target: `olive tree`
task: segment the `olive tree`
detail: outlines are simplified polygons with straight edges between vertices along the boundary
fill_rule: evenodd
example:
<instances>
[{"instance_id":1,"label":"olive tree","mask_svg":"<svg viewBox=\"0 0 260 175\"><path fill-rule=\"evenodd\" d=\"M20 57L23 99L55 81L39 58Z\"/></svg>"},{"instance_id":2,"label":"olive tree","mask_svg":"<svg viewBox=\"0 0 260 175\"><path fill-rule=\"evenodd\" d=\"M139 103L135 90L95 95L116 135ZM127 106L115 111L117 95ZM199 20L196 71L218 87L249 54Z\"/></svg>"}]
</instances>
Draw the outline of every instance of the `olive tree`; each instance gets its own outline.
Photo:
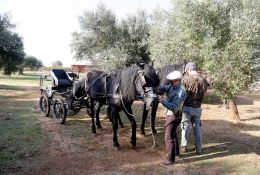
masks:
<instances>
[{"instance_id":1,"label":"olive tree","mask_svg":"<svg viewBox=\"0 0 260 175\"><path fill-rule=\"evenodd\" d=\"M2 15L0 13L0 69L3 68L4 72L4 74L8 75L19 70L19 67L23 62L24 57L25 53L24 54L23 40L21 36L13 31L15 27L15 25L11 23L10 16L6 14Z\"/></svg>"},{"instance_id":2,"label":"olive tree","mask_svg":"<svg viewBox=\"0 0 260 175\"><path fill-rule=\"evenodd\" d=\"M230 105L236 119L239 119L239 114L234 100L242 91L245 86L253 82L259 74L260 26L260 2L256 0L249 1L245 0L224 0L220 1L216 0L206 0L202 1L196 0L173 0L173 9L168 14L167 23L163 33L161 32L162 37L155 36L158 32L152 32L150 41L152 50L152 57L158 53L166 53L167 60L193 60L202 69L206 69L214 82L214 87L218 96L226 103ZM155 31L160 29L160 21L151 29ZM156 47L160 44L164 44L164 46ZM159 41L162 38L168 41ZM158 51L158 49L164 49L164 51Z\"/></svg>"}]
</instances>

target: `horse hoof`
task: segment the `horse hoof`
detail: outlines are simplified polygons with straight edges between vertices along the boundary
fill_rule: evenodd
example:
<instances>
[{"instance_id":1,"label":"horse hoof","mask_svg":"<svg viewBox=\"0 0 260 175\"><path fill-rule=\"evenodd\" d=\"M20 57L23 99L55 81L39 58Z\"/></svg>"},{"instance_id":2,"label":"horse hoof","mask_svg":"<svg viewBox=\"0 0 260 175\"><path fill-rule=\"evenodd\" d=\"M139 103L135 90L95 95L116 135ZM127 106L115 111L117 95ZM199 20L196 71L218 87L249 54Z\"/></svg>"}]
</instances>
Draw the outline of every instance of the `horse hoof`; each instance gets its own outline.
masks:
<instances>
[{"instance_id":1,"label":"horse hoof","mask_svg":"<svg viewBox=\"0 0 260 175\"><path fill-rule=\"evenodd\" d=\"M136 141L130 141L131 145L132 143L133 148L136 147Z\"/></svg>"},{"instance_id":2,"label":"horse hoof","mask_svg":"<svg viewBox=\"0 0 260 175\"><path fill-rule=\"evenodd\" d=\"M156 128L155 130L154 128L152 132L154 133L152 134L154 134L158 133L157 132Z\"/></svg>"},{"instance_id":3,"label":"horse hoof","mask_svg":"<svg viewBox=\"0 0 260 175\"><path fill-rule=\"evenodd\" d=\"M120 147L120 144L118 142L114 142L114 146L118 148Z\"/></svg>"},{"instance_id":4,"label":"horse hoof","mask_svg":"<svg viewBox=\"0 0 260 175\"><path fill-rule=\"evenodd\" d=\"M97 133L92 133L92 137L96 137L97 135Z\"/></svg>"},{"instance_id":5,"label":"horse hoof","mask_svg":"<svg viewBox=\"0 0 260 175\"><path fill-rule=\"evenodd\" d=\"M90 117L91 115L91 111L87 109L87 113Z\"/></svg>"},{"instance_id":6,"label":"horse hoof","mask_svg":"<svg viewBox=\"0 0 260 175\"><path fill-rule=\"evenodd\" d=\"M101 125L97 125L97 126L98 129L102 129L102 126Z\"/></svg>"}]
</instances>

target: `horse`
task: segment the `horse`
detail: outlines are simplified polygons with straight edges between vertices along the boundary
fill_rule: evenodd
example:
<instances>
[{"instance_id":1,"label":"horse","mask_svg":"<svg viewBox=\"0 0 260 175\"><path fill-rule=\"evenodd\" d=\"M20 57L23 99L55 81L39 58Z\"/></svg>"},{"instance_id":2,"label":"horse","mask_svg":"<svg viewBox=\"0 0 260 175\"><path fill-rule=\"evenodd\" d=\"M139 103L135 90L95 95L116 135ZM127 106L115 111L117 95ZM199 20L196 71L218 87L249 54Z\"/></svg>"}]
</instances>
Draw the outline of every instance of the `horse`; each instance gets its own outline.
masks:
<instances>
[{"instance_id":1,"label":"horse","mask_svg":"<svg viewBox=\"0 0 260 175\"><path fill-rule=\"evenodd\" d=\"M174 64L170 65L160 68L157 69L156 72L159 78L160 82L160 84L167 84L169 83L166 77L169 73L175 71L180 71L184 76L186 72L185 70L186 64L186 62L178 64ZM152 104L151 117L151 128L153 133L157 133L156 129L155 128L155 121L156 113L158 108L159 102L157 99L155 99ZM145 135L145 124L149 110L148 111L145 103L144 106L142 118L141 129L141 134L144 135Z\"/></svg>"},{"instance_id":2,"label":"horse","mask_svg":"<svg viewBox=\"0 0 260 175\"><path fill-rule=\"evenodd\" d=\"M127 67L115 72L109 74L101 71L92 71L87 74L87 79L85 83L85 92L90 99L90 107L91 111L92 123L92 133L95 132L94 117L94 100L103 104L107 103L109 107L109 115L111 116L114 134L113 135L113 140L115 148L120 146L118 141L117 134L119 117L119 113L122 109L125 113L131 123L132 133L130 144L131 143L134 148L136 145L136 122L133 116L131 106L135 100L136 97L139 93L143 98L148 110L150 105L156 97L155 89L159 84L159 78L152 66L148 64L137 64ZM74 86L73 91L74 95L78 92Z\"/></svg>"},{"instance_id":3,"label":"horse","mask_svg":"<svg viewBox=\"0 0 260 175\"><path fill-rule=\"evenodd\" d=\"M86 108L87 114L91 117L92 121L92 134L95 135L96 133L96 127L100 129L102 129L101 123L100 122L99 115L102 106L107 104L106 96L102 97L95 98L92 96L86 95L86 92L89 93L88 91L91 86L95 86L95 79L92 78L95 77L98 79L104 76L104 77L109 75L108 74L102 71L97 70L93 70L89 72L88 72L85 77L84 77L80 80L78 82L74 83L73 90L73 96L77 98L83 98L87 96L88 96L87 100L86 101ZM112 122L112 119L110 113L110 109L111 108L107 107L107 115L110 121ZM122 123L120 116L119 119L119 123L120 127L124 127L123 122ZM96 119L96 124L94 120Z\"/></svg>"}]
</instances>

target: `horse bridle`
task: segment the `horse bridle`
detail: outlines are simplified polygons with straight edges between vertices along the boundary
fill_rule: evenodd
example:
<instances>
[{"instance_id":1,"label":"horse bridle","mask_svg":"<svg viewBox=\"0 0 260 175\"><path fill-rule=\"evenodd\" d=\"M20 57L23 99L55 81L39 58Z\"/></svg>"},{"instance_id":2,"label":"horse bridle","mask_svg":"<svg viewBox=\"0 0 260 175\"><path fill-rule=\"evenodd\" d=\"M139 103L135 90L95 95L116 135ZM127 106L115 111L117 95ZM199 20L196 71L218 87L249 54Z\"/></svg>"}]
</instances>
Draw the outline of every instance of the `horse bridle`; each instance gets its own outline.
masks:
<instances>
[{"instance_id":1,"label":"horse bridle","mask_svg":"<svg viewBox=\"0 0 260 175\"><path fill-rule=\"evenodd\" d=\"M137 77L135 81L136 89L137 91L142 97L147 98L154 98L155 96L152 92L153 88L151 87L144 87L145 84L147 84L146 79L145 81L144 71L140 70L139 69ZM140 83L140 85L139 85L138 80ZM141 88L140 86L141 85Z\"/></svg>"}]
</instances>

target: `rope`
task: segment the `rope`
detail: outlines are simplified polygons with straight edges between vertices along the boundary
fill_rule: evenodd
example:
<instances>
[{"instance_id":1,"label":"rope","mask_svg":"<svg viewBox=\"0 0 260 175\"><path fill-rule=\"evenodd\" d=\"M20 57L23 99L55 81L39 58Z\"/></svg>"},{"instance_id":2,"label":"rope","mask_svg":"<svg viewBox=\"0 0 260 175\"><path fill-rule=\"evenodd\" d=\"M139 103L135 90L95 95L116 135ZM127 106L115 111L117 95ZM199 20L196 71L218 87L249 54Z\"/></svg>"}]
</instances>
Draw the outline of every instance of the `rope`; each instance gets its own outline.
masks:
<instances>
[{"instance_id":1,"label":"rope","mask_svg":"<svg viewBox=\"0 0 260 175\"><path fill-rule=\"evenodd\" d=\"M154 149L156 145L155 138L154 134L152 130L152 124L151 119L152 121L152 117L150 114L150 127L152 135L153 145L154 146L148 147L145 148L150 149ZM126 108L124 104L122 96L121 89L119 89L120 91L120 95L123 106L127 114L131 116L135 117L135 115L136 115L140 112L144 105L144 103L138 112L134 115L129 113Z\"/></svg>"},{"instance_id":2,"label":"rope","mask_svg":"<svg viewBox=\"0 0 260 175\"><path fill-rule=\"evenodd\" d=\"M121 89L119 86L120 95L120 99L124 108L126 113L131 116L134 117L138 114L139 114L139 113L143 107L144 105L144 101L143 104L136 114L130 114L127 110L124 103L122 95Z\"/></svg>"}]
</instances>

